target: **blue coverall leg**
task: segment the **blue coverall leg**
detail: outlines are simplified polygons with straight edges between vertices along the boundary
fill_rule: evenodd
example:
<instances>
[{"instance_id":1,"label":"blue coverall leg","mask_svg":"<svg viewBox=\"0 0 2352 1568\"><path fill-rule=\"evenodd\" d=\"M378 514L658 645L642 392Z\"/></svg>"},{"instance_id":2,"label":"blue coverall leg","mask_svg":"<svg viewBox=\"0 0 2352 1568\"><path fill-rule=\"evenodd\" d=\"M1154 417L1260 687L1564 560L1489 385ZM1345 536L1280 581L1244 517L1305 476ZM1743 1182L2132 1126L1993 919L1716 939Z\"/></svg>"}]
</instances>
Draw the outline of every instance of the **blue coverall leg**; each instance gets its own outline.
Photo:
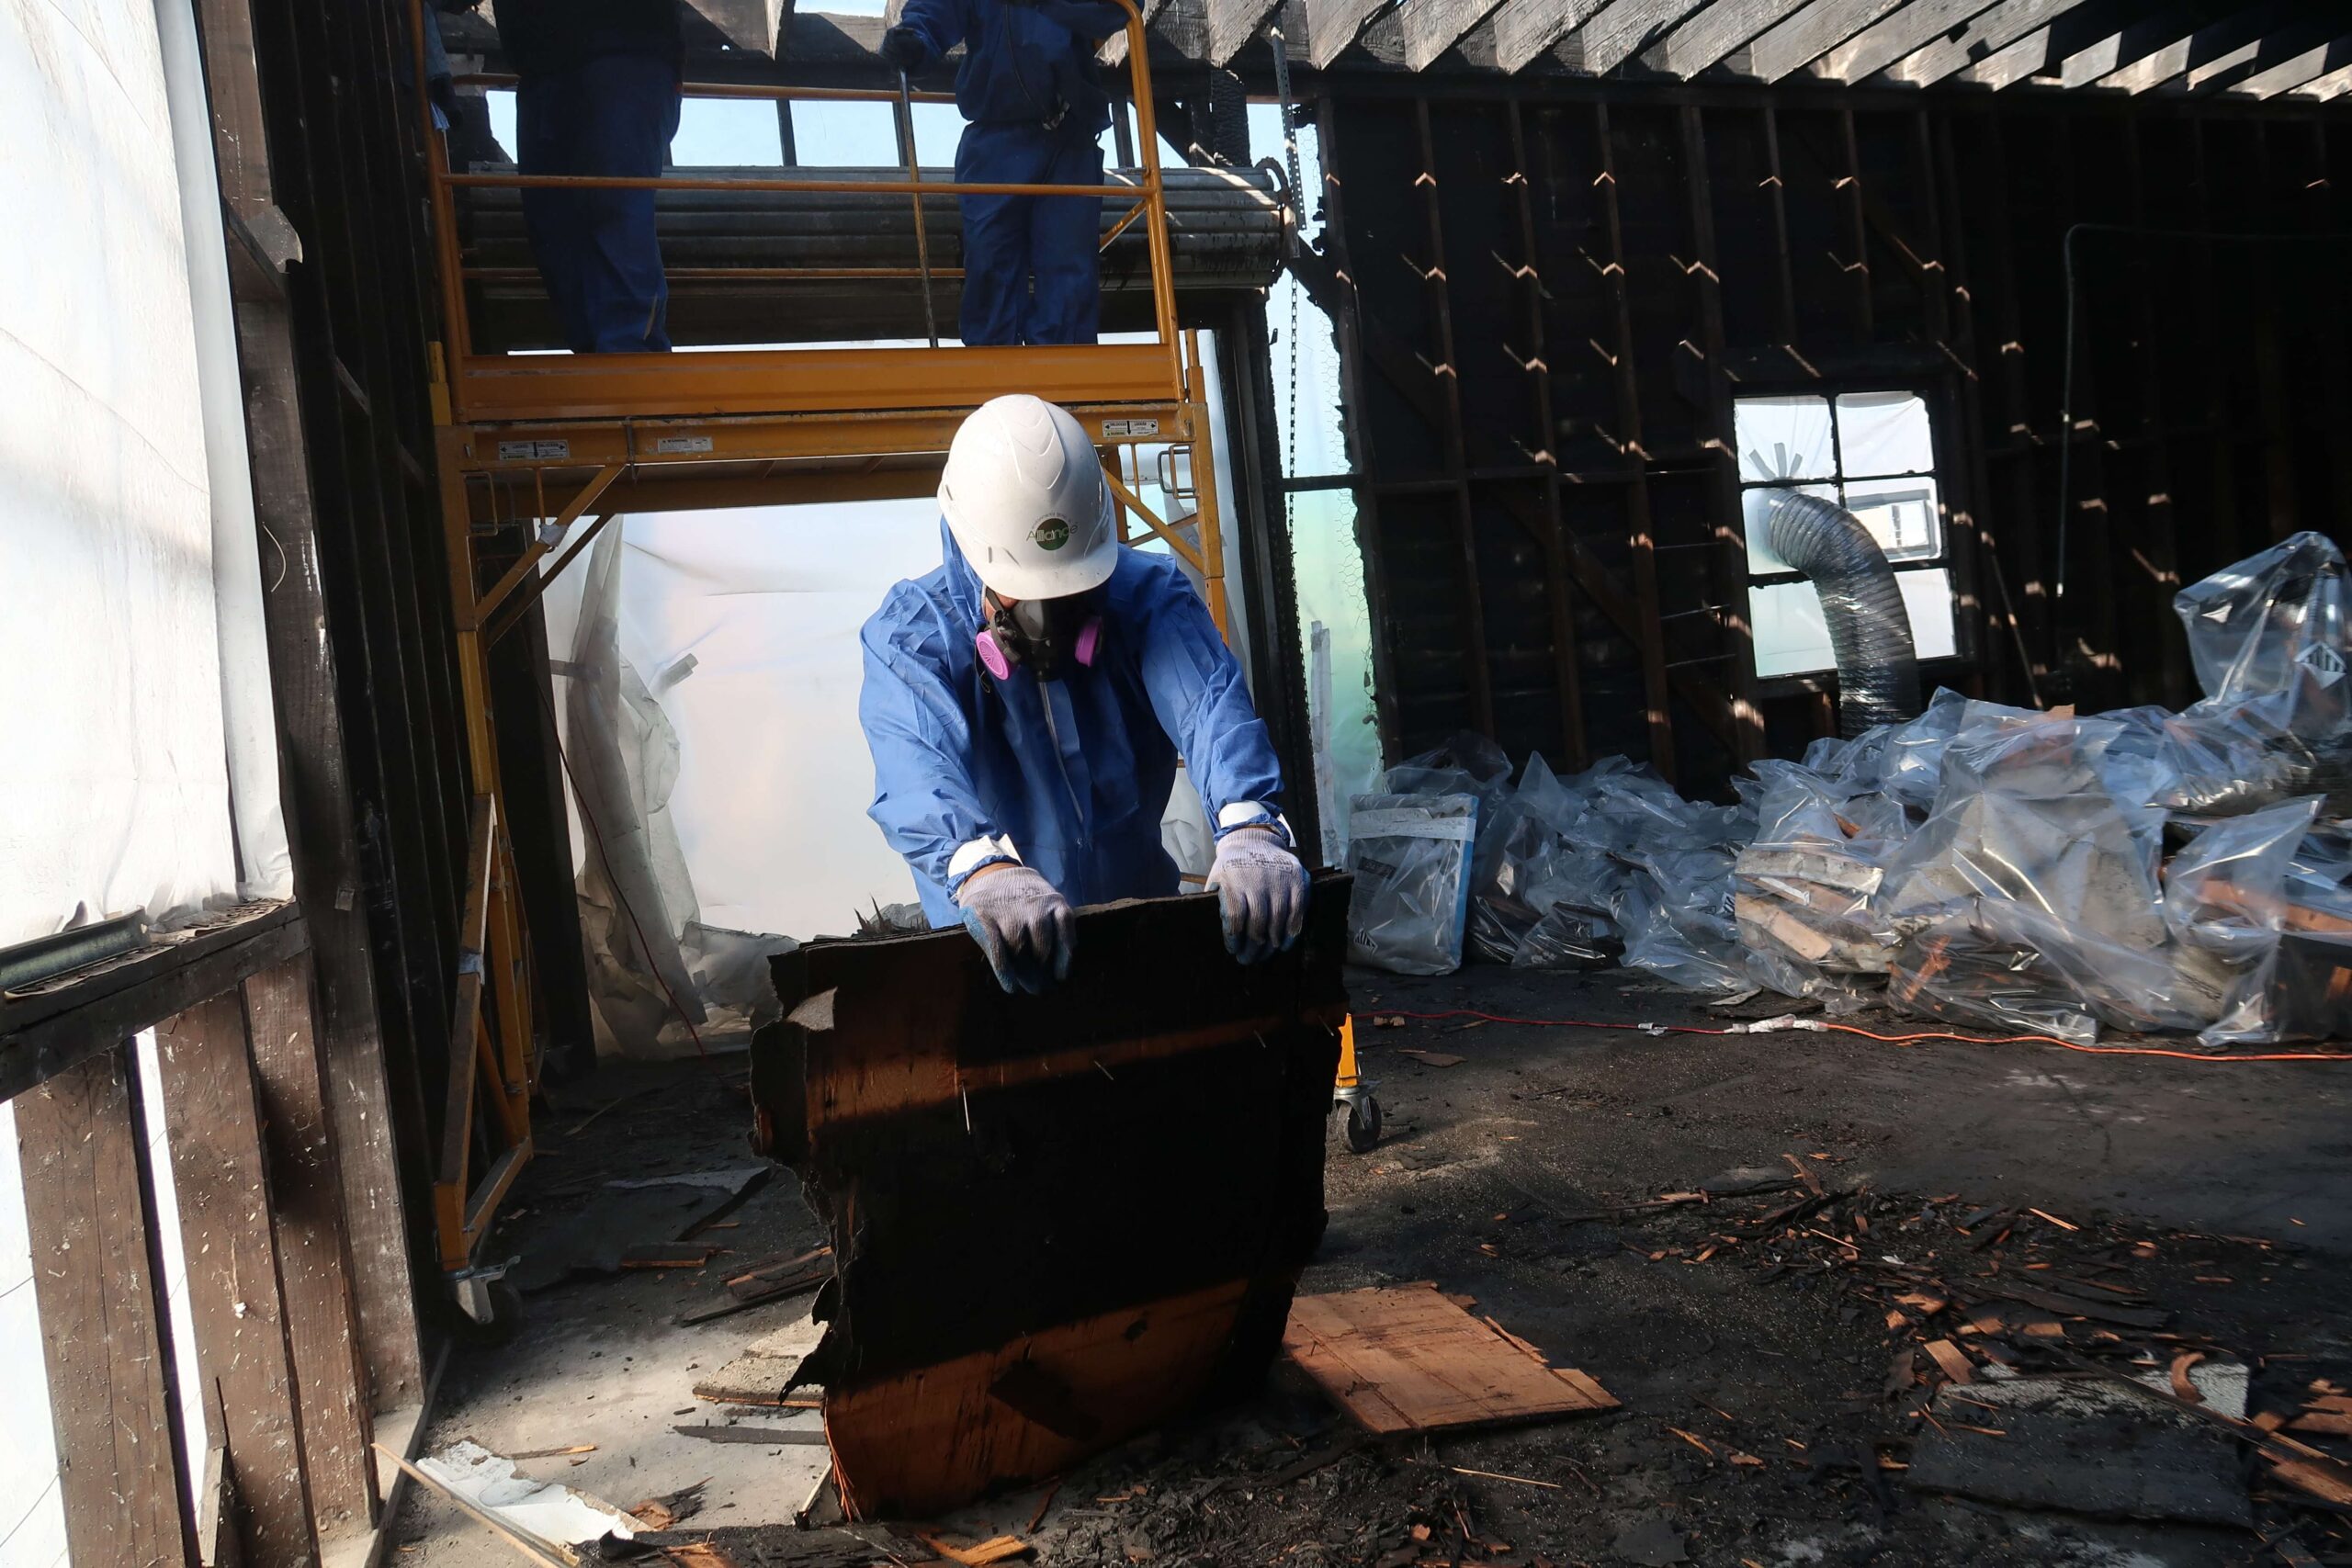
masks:
<instances>
[{"instance_id":1,"label":"blue coverall leg","mask_svg":"<svg viewBox=\"0 0 2352 1568\"><path fill-rule=\"evenodd\" d=\"M961 312L961 336L967 345L1094 342L1099 316L1099 231L1102 197L960 197L966 275ZM1026 184L1102 184L1101 147L1091 133L1068 123L1053 130L1031 122L974 122L967 126L956 152L956 177L960 182Z\"/></svg>"},{"instance_id":2,"label":"blue coverall leg","mask_svg":"<svg viewBox=\"0 0 2352 1568\"><path fill-rule=\"evenodd\" d=\"M672 346L666 326L667 290L655 225L655 193L649 189L524 189L522 204L532 248L569 345L575 353L668 351ZM662 175L680 114L680 84L671 63L658 57L616 53L595 56L576 69L526 75L516 92L518 159L522 173L651 177Z\"/></svg>"},{"instance_id":3,"label":"blue coverall leg","mask_svg":"<svg viewBox=\"0 0 2352 1568\"><path fill-rule=\"evenodd\" d=\"M959 333L967 346L1020 344L1027 312L1030 268L1030 197L967 194L958 197L962 223L965 279L960 310ZM974 122L967 125L958 144L954 175L959 183L1029 183L1038 176L1032 149L1045 134L1039 126Z\"/></svg>"},{"instance_id":4,"label":"blue coverall leg","mask_svg":"<svg viewBox=\"0 0 2352 1568\"><path fill-rule=\"evenodd\" d=\"M1102 197L1089 197L1035 198L1032 205L1029 248L1034 282L1023 341L1032 344L1090 344L1097 341L1100 296L1099 259ZM1058 133L1046 180L1052 184L1099 186L1103 183L1103 158L1099 141L1091 136L1072 133L1067 126Z\"/></svg>"}]
</instances>

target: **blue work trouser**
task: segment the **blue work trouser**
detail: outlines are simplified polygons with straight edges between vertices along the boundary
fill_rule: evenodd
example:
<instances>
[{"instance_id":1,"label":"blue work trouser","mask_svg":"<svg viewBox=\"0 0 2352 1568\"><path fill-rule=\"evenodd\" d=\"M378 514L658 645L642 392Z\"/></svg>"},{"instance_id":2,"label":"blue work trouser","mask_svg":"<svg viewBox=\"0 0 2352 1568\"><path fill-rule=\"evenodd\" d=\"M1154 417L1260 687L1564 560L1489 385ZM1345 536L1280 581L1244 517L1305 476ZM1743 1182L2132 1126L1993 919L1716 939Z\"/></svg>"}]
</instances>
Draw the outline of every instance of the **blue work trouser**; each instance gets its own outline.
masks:
<instances>
[{"instance_id":1,"label":"blue work trouser","mask_svg":"<svg viewBox=\"0 0 2352 1568\"><path fill-rule=\"evenodd\" d=\"M532 249L567 343L574 353L668 351L672 346L666 325L667 289L655 225L655 193L650 189L525 188L521 202ZM680 82L671 63L658 57L607 53L569 70L524 76L515 96L519 171L528 174L651 177L662 175L681 109Z\"/></svg>"},{"instance_id":2,"label":"blue work trouser","mask_svg":"<svg viewBox=\"0 0 2352 1568\"><path fill-rule=\"evenodd\" d=\"M1096 341L1100 311L1099 244L1102 197L1045 197L967 195L960 197L965 275L960 333L966 344L1070 344ZM1094 136L1069 120L1057 130L1028 122L967 124L955 160L958 182L1102 186L1103 157Z\"/></svg>"}]
</instances>

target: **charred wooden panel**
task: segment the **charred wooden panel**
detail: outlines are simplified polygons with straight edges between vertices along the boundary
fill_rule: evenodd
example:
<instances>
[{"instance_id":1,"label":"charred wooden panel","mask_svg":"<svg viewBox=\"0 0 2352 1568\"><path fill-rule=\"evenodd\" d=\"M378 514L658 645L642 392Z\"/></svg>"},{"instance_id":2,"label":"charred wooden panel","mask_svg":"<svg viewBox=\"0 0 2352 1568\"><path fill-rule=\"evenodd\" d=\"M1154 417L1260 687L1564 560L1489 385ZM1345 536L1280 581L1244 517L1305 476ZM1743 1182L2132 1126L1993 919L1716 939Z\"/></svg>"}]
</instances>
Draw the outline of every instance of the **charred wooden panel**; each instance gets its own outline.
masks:
<instances>
[{"instance_id":1,"label":"charred wooden panel","mask_svg":"<svg viewBox=\"0 0 2352 1568\"><path fill-rule=\"evenodd\" d=\"M1322 1234L1322 1158L1337 1057L1349 879L1327 874L1317 882L1306 933L1292 953L1245 969L1225 953L1216 901L1203 896L1108 907L1082 914L1070 977L1040 998L1001 992L977 945L961 930L873 942L819 943L774 961L779 999L799 1018L762 1031L753 1046L758 1115L830 1225L839 1271L819 1303L828 1335L803 1373L824 1385L828 1429L846 1506L864 1516L951 1506L995 1482L1042 1475L1198 1403L1249 1389L1273 1356L1296 1276Z\"/></svg>"}]
</instances>

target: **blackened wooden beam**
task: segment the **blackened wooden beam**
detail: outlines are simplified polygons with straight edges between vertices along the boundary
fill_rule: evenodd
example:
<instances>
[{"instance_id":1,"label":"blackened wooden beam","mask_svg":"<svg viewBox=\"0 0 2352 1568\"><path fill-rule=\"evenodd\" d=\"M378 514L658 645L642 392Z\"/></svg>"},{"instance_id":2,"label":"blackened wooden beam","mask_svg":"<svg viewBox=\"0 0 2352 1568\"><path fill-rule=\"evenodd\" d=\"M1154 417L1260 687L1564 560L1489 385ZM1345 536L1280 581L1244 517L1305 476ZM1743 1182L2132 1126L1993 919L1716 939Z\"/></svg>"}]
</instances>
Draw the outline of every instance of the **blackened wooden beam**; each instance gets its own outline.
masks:
<instances>
[{"instance_id":1,"label":"blackened wooden beam","mask_svg":"<svg viewBox=\"0 0 2352 1568\"><path fill-rule=\"evenodd\" d=\"M1570 587L1566 538L1555 446L1559 435L1551 397L1551 372L1547 357L1543 255L1534 221L1532 177L1521 106L1515 97L1506 102L1513 162L1510 175L1521 256L1514 282L1522 300L1527 344L1522 367L1532 403L1536 450L1548 460L1544 480L1544 530L1539 543L1544 555L1546 596L1563 753L1574 769L1589 766L1589 748L1585 729L1580 666L1581 645Z\"/></svg>"},{"instance_id":2,"label":"blackened wooden beam","mask_svg":"<svg viewBox=\"0 0 2352 1568\"><path fill-rule=\"evenodd\" d=\"M1327 95L1315 102L1322 180L1324 257L1304 254L1292 264L1304 283L1319 264L1329 281L1321 296L1333 319L1340 362L1341 425L1351 473L1369 474L1374 468L1365 420L1371 353L1366 322L1349 251L1345 176L1354 169L1334 103ZM1356 491L1356 531L1363 548L1368 608L1373 621L1372 652L1374 710L1384 758L1399 756L1401 733L1395 660L1385 619L1392 604L1380 540L1380 501L1376 492L1360 486Z\"/></svg>"},{"instance_id":3,"label":"blackened wooden beam","mask_svg":"<svg viewBox=\"0 0 2352 1568\"><path fill-rule=\"evenodd\" d=\"M1460 387L1460 361L1453 331L1436 153L1427 99L1415 99L1415 117L1423 169L1416 181L1423 211L1427 263L1420 275L1436 350L1442 448L1449 476L1453 480L1456 545L1462 574L1463 654L1472 717L1479 732L1491 739L1495 736L1495 712L1484 614L1482 576L1475 513L1465 469L1467 466Z\"/></svg>"},{"instance_id":4,"label":"blackened wooden beam","mask_svg":"<svg viewBox=\"0 0 2352 1568\"><path fill-rule=\"evenodd\" d=\"M1876 336L1871 271L1870 231L1854 116L1850 107L1841 106L1838 112L1838 186L1847 220L1847 243L1850 249L1846 265L1857 340L1867 344Z\"/></svg>"},{"instance_id":5,"label":"blackened wooden beam","mask_svg":"<svg viewBox=\"0 0 2352 1568\"><path fill-rule=\"evenodd\" d=\"M1702 110L1685 105L1679 114L1694 254L1690 270L1698 310L1696 335L1702 358L1706 416L1713 443L1709 469L1715 541L1711 556L1711 589L1720 606L1720 643L1733 722L1731 748L1736 764L1752 761L1765 754L1763 716L1757 703L1752 627L1749 616L1749 565L1740 489L1731 386L1723 363L1724 338L1718 249Z\"/></svg>"},{"instance_id":6,"label":"blackened wooden beam","mask_svg":"<svg viewBox=\"0 0 2352 1568\"><path fill-rule=\"evenodd\" d=\"M1608 104L1598 101L1591 106L1600 174L1598 182L1604 245L1600 262L1611 330L1609 340L1614 359L1618 439L1637 477L1623 495L1634 589L1639 617L1635 643L1641 658L1651 763L1669 784L1677 773L1668 684L1655 558L1655 538L1646 480L1647 455L1642 447L1642 427L1630 305L1625 280L1625 258Z\"/></svg>"},{"instance_id":7,"label":"blackened wooden beam","mask_svg":"<svg viewBox=\"0 0 2352 1568\"><path fill-rule=\"evenodd\" d=\"M2171 442L2168 438L2163 355L2167 341L2177 342L2159 322L2153 273L2143 272L2141 286L2131 289L2132 332L2137 351L2136 397L2142 417L2140 433L2154 437L2139 455L2138 487L2144 494L2136 543L2128 570L2118 560L2117 581L2135 581L2143 572L2148 580L2131 615L2136 630L2157 644L2154 671L2133 670L2126 673L2142 682L2154 675L2155 689L2144 698L2171 705L2184 705L2189 687L2187 640L2169 604L2182 585L2178 559ZM2143 149L2146 125L2137 119L2124 122L2122 178L2127 195L2129 221L2136 227L2165 227L2153 220L2159 205L2149 201L2151 181Z\"/></svg>"},{"instance_id":8,"label":"blackened wooden beam","mask_svg":"<svg viewBox=\"0 0 2352 1568\"><path fill-rule=\"evenodd\" d=\"M263 598L267 636L297 897L307 913L315 958L316 1044L324 1064L355 1293L360 1303L358 1340L390 1403L421 1399L423 1376L401 1200L383 1027L379 1016L368 903L357 895L364 883L334 637L321 635L328 616L319 516L312 493L288 293L282 287L267 297L240 299L235 315L256 517L281 565ZM224 201L235 211L277 216L249 0L202 0L198 14ZM359 1506L331 1464L321 1492L330 1511Z\"/></svg>"}]
</instances>

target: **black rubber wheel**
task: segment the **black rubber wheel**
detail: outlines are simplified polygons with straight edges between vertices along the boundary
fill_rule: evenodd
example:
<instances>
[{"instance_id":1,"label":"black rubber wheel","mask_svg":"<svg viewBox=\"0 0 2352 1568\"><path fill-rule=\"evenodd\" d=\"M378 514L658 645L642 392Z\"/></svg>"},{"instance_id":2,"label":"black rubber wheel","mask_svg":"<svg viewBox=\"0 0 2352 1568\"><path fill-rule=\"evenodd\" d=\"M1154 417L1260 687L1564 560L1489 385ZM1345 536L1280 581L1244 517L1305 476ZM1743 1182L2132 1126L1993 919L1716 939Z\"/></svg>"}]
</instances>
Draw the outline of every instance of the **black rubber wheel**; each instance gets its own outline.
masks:
<instances>
[{"instance_id":1,"label":"black rubber wheel","mask_svg":"<svg viewBox=\"0 0 2352 1568\"><path fill-rule=\"evenodd\" d=\"M1348 1146L1353 1153L1362 1154L1371 1151L1378 1143L1382 1128L1382 1115L1376 1100L1367 1096L1359 1100L1349 1102L1344 1131Z\"/></svg>"}]
</instances>

